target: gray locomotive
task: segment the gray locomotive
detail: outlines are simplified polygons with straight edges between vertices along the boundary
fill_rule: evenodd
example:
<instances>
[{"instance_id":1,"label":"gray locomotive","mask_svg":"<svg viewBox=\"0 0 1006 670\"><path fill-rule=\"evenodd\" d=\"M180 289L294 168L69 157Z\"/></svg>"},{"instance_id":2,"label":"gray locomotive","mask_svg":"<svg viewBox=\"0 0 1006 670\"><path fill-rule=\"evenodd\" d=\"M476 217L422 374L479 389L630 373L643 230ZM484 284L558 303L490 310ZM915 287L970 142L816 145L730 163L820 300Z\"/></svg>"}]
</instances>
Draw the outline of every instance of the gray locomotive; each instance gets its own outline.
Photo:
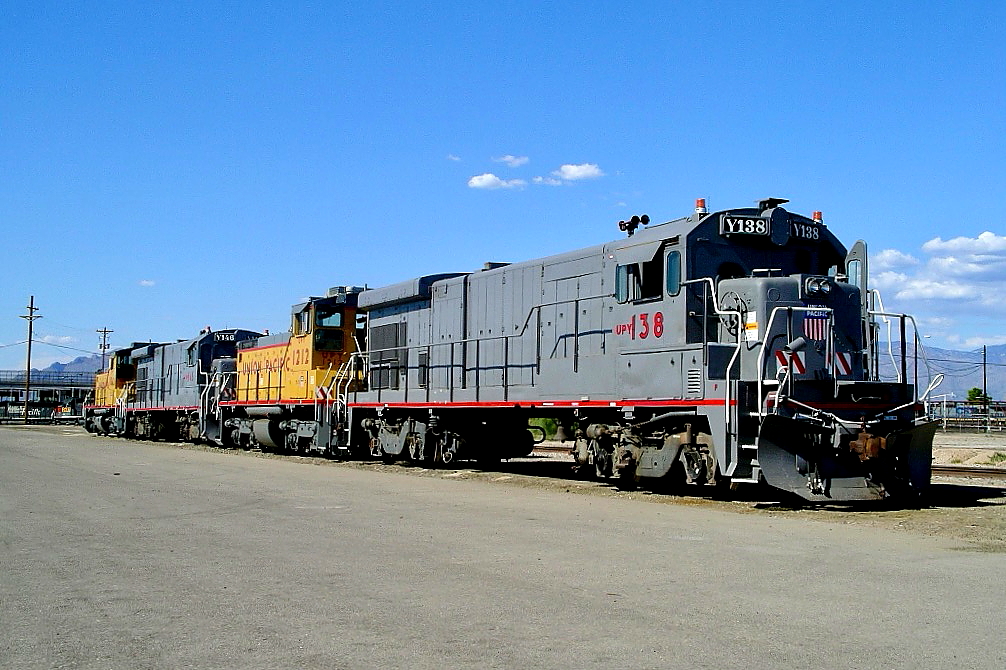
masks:
<instances>
[{"instance_id":1,"label":"gray locomotive","mask_svg":"<svg viewBox=\"0 0 1006 670\"><path fill-rule=\"evenodd\" d=\"M221 433L219 401L234 396L236 349L239 343L260 336L257 332L239 329L226 329L214 332L208 327L193 338L170 343L136 343L113 352L107 369L96 375L93 403L85 405L85 427L90 432L150 439L181 439L185 440L212 439Z\"/></svg>"},{"instance_id":2,"label":"gray locomotive","mask_svg":"<svg viewBox=\"0 0 1006 670\"><path fill-rule=\"evenodd\" d=\"M564 254L515 264L489 263L481 272L433 274L382 288L335 287L329 294L294 305L289 334L265 336L247 330L208 331L191 340L163 345L139 345L117 352L108 371L97 376L94 405L88 408L88 430L138 437L200 439L223 445L338 456L361 455L439 465L470 459L486 465L529 454L543 434L531 420L554 419L580 470L632 486L642 481L674 491L686 484L726 486L762 482L812 500L857 500L916 495L929 485L934 424L925 420L919 395L919 339L911 316L879 312L868 283L866 246L860 241L847 251L816 213L810 218L785 211L782 199L766 199L754 207L709 213L701 200L692 216L653 226L645 216L619 222L626 238Z\"/></svg>"},{"instance_id":3,"label":"gray locomotive","mask_svg":"<svg viewBox=\"0 0 1006 670\"><path fill-rule=\"evenodd\" d=\"M867 283L867 255L862 241L847 251L816 214L810 218L785 211L783 199L766 199L756 207L708 213L702 200L691 217L651 226L645 216L620 222L625 239L552 257L512 264L488 264L482 272L433 275L358 293L358 311L366 315L366 349L356 354L367 379L344 385L341 443L368 449L372 455L434 463L471 459L487 463L530 453L537 437L529 419L547 416L557 421L579 467L632 484L642 480L670 485L763 482L810 499L856 500L915 494L929 485L933 426L924 419L918 394L918 337L909 315L877 313ZM888 361L882 339L901 341Z\"/></svg>"}]
</instances>

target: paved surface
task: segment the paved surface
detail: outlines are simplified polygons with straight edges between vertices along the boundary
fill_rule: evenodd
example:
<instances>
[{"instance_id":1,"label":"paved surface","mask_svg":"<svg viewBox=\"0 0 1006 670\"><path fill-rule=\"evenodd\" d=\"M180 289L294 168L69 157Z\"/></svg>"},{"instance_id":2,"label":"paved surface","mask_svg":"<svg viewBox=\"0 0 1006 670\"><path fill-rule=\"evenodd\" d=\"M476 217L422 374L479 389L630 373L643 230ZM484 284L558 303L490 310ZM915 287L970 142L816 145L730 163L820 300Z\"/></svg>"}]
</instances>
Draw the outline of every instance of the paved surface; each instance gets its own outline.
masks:
<instances>
[{"instance_id":1,"label":"paved surface","mask_svg":"<svg viewBox=\"0 0 1006 670\"><path fill-rule=\"evenodd\" d=\"M962 551L947 541L829 523L742 515L690 506L570 494L445 477L422 477L95 438L72 429L0 427L0 668L798 668L1006 668L1006 636L1002 613L1006 590L1003 555Z\"/></svg>"}]
</instances>

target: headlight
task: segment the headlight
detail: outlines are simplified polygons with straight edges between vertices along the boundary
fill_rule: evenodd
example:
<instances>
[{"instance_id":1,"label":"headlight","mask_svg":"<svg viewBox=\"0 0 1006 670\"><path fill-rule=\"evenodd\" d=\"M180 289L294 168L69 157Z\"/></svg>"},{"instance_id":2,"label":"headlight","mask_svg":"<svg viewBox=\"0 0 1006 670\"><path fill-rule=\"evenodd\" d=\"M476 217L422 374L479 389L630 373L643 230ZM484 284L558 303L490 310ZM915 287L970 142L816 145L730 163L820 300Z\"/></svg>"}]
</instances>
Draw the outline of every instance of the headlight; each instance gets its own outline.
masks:
<instances>
[{"instance_id":1,"label":"headlight","mask_svg":"<svg viewBox=\"0 0 1006 670\"><path fill-rule=\"evenodd\" d=\"M825 296L831 293L833 288L831 281L827 278L823 277L810 277L806 283L806 291L807 295L812 296L818 295Z\"/></svg>"}]
</instances>

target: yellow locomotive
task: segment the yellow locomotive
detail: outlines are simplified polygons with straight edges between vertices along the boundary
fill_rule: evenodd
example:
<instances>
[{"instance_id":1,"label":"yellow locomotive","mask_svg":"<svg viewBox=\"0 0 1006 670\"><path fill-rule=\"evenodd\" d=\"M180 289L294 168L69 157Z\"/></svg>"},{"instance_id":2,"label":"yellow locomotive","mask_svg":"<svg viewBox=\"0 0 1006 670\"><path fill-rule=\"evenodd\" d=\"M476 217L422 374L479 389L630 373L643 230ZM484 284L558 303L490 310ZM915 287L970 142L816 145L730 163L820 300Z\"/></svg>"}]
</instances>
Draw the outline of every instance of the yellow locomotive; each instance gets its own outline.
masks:
<instances>
[{"instance_id":1,"label":"yellow locomotive","mask_svg":"<svg viewBox=\"0 0 1006 670\"><path fill-rule=\"evenodd\" d=\"M248 340L238 345L233 398L221 398L220 406L231 408L224 440L237 445L255 445L297 451L309 451L317 443L316 430L342 430L342 426L332 425L324 419L332 416L332 408L339 400L339 394L352 390L359 377L352 356L362 348L363 330L357 328L356 295L364 289L356 287L333 287L325 297L313 297L292 307L290 332Z\"/></svg>"}]
</instances>

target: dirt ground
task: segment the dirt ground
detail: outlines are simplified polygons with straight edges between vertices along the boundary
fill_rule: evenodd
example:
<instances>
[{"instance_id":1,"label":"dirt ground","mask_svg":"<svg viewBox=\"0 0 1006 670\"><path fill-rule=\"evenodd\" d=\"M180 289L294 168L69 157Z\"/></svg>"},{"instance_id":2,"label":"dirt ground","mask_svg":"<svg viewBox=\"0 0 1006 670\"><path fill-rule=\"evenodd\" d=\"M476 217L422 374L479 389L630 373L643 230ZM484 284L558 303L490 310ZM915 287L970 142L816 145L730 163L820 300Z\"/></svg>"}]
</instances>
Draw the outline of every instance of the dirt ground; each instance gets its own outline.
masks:
<instances>
[{"instance_id":1,"label":"dirt ground","mask_svg":"<svg viewBox=\"0 0 1006 670\"><path fill-rule=\"evenodd\" d=\"M781 497L777 491L764 486L747 486L720 498L707 488L697 488L687 496L670 495L643 490L628 491L620 489L616 482L573 478L568 453L555 452L535 453L532 457L504 462L494 471L482 471L467 463L460 463L459 467L432 469L373 461L339 461L239 451L226 451L237 457L276 458L327 467L340 467L393 472L423 477L480 481L488 485L528 487L574 495L611 496L657 504L685 505L717 509L734 513L798 519L819 522L873 527L894 532L905 532L953 545L961 550L1006 553L1006 482L983 477L951 477L935 476L927 496L917 507L906 508L884 503L838 504L809 504ZM1006 466L993 456L998 452L1006 456L1006 435L999 433L984 434L937 432L934 442L934 462L940 464L972 464ZM160 443L166 448L225 451L203 445ZM85 439L94 439L82 430L48 427L52 432L71 433Z\"/></svg>"},{"instance_id":2,"label":"dirt ground","mask_svg":"<svg viewBox=\"0 0 1006 670\"><path fill-rule=\"evenodd\" d=\"M883 503L833 504L809 504L790 499L781 499L777 491L761 486L745 487L722 498L707 490L696 488L694 495L676 496L642 490L628 491L619 489L616 483L572 478L570 474L571 457L562 452L537 452L531 457L502 463L498 471L484 472L473 468L429 469L369 462L350 463L345 466L404 472L418 476L484 481L488 484L540 488L576 495L617 497L653 503L715 508L734 513L800 519L817 522L865 526L893 532L905 532L949 543L963 551L1006 553L1006 486L1001 479L935 476L927 497L915 508ZM963 463L987 465L997 451L1006 455L1006 434L993 434L939 433L934 439L934 463ZM1006 463L992 463L1005 468Z\"/></svg>"},{"instance_id":3,"label":"dirt ground","mask_svg":"<svg viewBox=\"0 0 1006 670\"><path fill-rule=\"evenodd\" d=\"M491 473L472 470L420 471L448 478L482 479L492 483L503 482L513 485L559 489L571 494L617 496L632 499L642 499L659 504L671 504L713 507L741 514L752 514L804 519L820 522L867 526L924 536L939 541L949 541L961 550L1006 553L1006 485L1002 480L980 477L967 478L935 476L929 493L918 507L908 508L881 503L841 504L805 504L790 499L780 500L777 492L765 487L748 487L732 493L728 499L719 499L704 491L696 490L697 495L682 497L642 491L622 491L612 484L566 478L570 457L559 453L536 453L532 459L517 459L500 467L507 473ZM934 441L934 463L980 465L1006 468L1006 461L1000 461L994 454L1001 453L1006 459L1006 433L983 433L937 432Z\"/></svg>"},{"instance_id":4,"label":"dirt ground","mask_svg":"<svg viewBox=\"0 0 1006 670\"><path fill-rule=\"evenodd\" d=\"M1001 432L979 433L967 433L950 431L946 432L938 431L934 439L934 463L943 464L988 465L998 465L1006 468L1006 433ZM995 456L996 452L1003 456Z\"/></svg>"}]
</instances>

